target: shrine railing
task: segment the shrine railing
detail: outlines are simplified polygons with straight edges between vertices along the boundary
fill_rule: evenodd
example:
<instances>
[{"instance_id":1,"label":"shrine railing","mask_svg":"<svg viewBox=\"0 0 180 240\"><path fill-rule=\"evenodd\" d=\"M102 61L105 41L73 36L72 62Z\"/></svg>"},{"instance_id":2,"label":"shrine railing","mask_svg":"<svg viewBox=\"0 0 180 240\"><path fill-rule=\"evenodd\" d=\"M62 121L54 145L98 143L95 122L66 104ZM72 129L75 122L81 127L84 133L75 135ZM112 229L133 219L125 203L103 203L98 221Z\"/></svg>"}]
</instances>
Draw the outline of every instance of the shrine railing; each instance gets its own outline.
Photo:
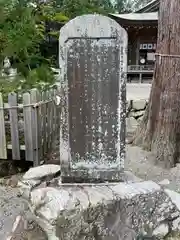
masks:
<instances>
[{"instance_id":1,"label":"shrine railing","mask_svg":"<svg viewBox=\"0 0 180 240\"><path fill-rule=\"evenodd\" d=\"M143 72L141 73L146 72L153 73L154 69L154 65L129 65L128 68L128 73L135 72L140 73Z\"/></svg>"},{"instance_id":2,"label":"shrine railing","mask_svg":"<svg viewBox=\"0 0 180 240\"><path fill-rule=\"evenodd\" d=\"M8 93L8 101L6 96L0 92L0 159L10 160L24 160L33 162L34 166L38 166L42 162L47 159L47 156L52 152L53 148L53 144L58 138L60 126L60 117L61 111L60 96L60 88L55 89L51 89L43 92L38 91L37 89L33 89L27 92L23 93Z\"/></svg>"}]
</instances>

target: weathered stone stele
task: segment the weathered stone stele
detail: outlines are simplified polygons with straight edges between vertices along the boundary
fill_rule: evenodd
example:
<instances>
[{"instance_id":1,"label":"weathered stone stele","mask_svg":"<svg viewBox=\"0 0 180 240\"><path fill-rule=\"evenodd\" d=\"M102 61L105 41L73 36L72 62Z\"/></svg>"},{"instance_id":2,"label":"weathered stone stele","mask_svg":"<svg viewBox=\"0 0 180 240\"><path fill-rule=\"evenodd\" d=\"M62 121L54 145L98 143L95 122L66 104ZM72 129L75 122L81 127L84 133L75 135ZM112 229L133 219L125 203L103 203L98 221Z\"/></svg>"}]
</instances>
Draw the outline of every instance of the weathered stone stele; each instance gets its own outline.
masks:
<instances>
[{"instance_id":1,"label":"weathered stone stele","mask_svg":"<svg viewBox=\"0 0 180 240\"><path fill-rule=\"evenodd\" d=\"M62 121L60 133L60 157L62 176L62 181L96 181L116 181L121 180L124 166L125 148L126 87L127 57L127 33L120 25L113 20L107 17L99 15L92 15L90 14L77 17L66 24L60 31L59 48L59 61L62 77L61 88L62 86L62 112L61 117Z\"/></svg>"}]
</instances>

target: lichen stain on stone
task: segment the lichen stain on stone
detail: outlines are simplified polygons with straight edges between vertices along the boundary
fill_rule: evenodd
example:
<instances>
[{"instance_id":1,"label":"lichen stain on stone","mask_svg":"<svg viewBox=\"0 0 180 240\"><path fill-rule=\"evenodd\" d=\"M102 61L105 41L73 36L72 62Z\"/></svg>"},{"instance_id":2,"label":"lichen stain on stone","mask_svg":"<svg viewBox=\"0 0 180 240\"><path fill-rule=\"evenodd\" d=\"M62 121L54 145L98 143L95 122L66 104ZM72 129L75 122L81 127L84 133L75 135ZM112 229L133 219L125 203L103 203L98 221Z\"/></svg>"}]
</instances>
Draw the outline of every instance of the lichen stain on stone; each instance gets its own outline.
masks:
<instances>
[{"instance_id":1,"label":"lichen stain on stone","mask_svg":"<svg viewBox=\"0 0 180 240\"><path fill-rule=\"evenodd\" d=\"M62 77L62 83L64 104L61 119L63 118L60 135L60 148L61 164L69 165L69 169L96 169L102 170L117 169L117 171L124 168L125 146L125 137L126 89L127 51L127 32L113 20L107 17L99 15L90 15L92 14L78 17L72 20L63 27L60 32L59 47L59 61Z\"/></svg>"}]
</instances>

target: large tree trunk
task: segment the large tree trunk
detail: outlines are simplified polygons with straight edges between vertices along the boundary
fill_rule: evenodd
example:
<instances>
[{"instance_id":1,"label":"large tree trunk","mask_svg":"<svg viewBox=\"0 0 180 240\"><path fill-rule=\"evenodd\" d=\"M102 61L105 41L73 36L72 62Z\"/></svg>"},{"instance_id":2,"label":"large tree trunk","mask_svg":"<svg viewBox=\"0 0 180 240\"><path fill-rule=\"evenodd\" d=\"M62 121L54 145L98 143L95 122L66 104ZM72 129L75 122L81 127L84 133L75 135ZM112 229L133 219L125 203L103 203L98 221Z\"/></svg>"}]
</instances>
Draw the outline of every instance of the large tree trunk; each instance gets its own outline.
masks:
<instances>
[{"instance_id":1,"label":"large tree trunk","mask_svg":"<svg viewBox=\"0 0 180 240\"><path fill-rule=\"evenodd\" d=\"M159 17L158 36L157 52L154 75L148 108L146 112L143 120L139 128L137 129L133 144L142 146L146 149L152 151L155 155L157 162L163 162L165 167L172 167L179 161L180 153L180 0L161 0ZM157 54L166 54L162 56Z\"/></svg>"}]
</instances>

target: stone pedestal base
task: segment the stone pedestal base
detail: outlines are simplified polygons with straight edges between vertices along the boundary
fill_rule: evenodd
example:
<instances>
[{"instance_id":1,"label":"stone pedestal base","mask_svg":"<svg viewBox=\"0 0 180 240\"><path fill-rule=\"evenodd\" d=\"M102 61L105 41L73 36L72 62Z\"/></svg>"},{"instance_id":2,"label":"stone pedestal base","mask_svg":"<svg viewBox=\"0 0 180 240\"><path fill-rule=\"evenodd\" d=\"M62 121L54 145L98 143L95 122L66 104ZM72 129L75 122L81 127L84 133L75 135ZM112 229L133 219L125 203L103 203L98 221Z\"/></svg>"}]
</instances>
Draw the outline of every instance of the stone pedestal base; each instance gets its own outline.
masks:
<instances>
[{"instance_id":1,"label":"stone pedestal base","mask_svg":"<svg viewBox=\"0 0 180 240\"><path fill-rule=\"evenodd\" d=\"M25 196L29 202L31 210L34 215L37 222L44 230L47 234L49 240L96 240L100 239L105 240L115 240L119 239L124 240L143 239L140 237L152 237L156 233L165 235L170 232L174 221L179 219L180 213L178 208L168 195L166 191L152 181L131 183L126 182L122 183L85 184L61 184L58 178L53 179L54 171L51 175L49 172L48 178L53 180L45 180L45 176L43 176L43 183L35 184L38 179L32 174L34 179L30 178L30 174L25 174L24 179L20 184L22 193L25 192ZM156 230L165 225L167 231L164 233L160 233ZM25 186L27 182L27 176L29 176L28 183L30 187L29 190Z\"/></svg>"},{"instance_id":2,"label":"stone pedestal base","mask_svg":"<svg viewBox=\"0 0 180 240\"><path fill-rule=\"evenodd\" d=\"M84 170L70 170L72 171L68 174L62 174L61 177L63 183L96 183L115 182L124 182L125 176L124 171L110 170L90 170L92 171Z\"/></svg>"}]
</instances>

